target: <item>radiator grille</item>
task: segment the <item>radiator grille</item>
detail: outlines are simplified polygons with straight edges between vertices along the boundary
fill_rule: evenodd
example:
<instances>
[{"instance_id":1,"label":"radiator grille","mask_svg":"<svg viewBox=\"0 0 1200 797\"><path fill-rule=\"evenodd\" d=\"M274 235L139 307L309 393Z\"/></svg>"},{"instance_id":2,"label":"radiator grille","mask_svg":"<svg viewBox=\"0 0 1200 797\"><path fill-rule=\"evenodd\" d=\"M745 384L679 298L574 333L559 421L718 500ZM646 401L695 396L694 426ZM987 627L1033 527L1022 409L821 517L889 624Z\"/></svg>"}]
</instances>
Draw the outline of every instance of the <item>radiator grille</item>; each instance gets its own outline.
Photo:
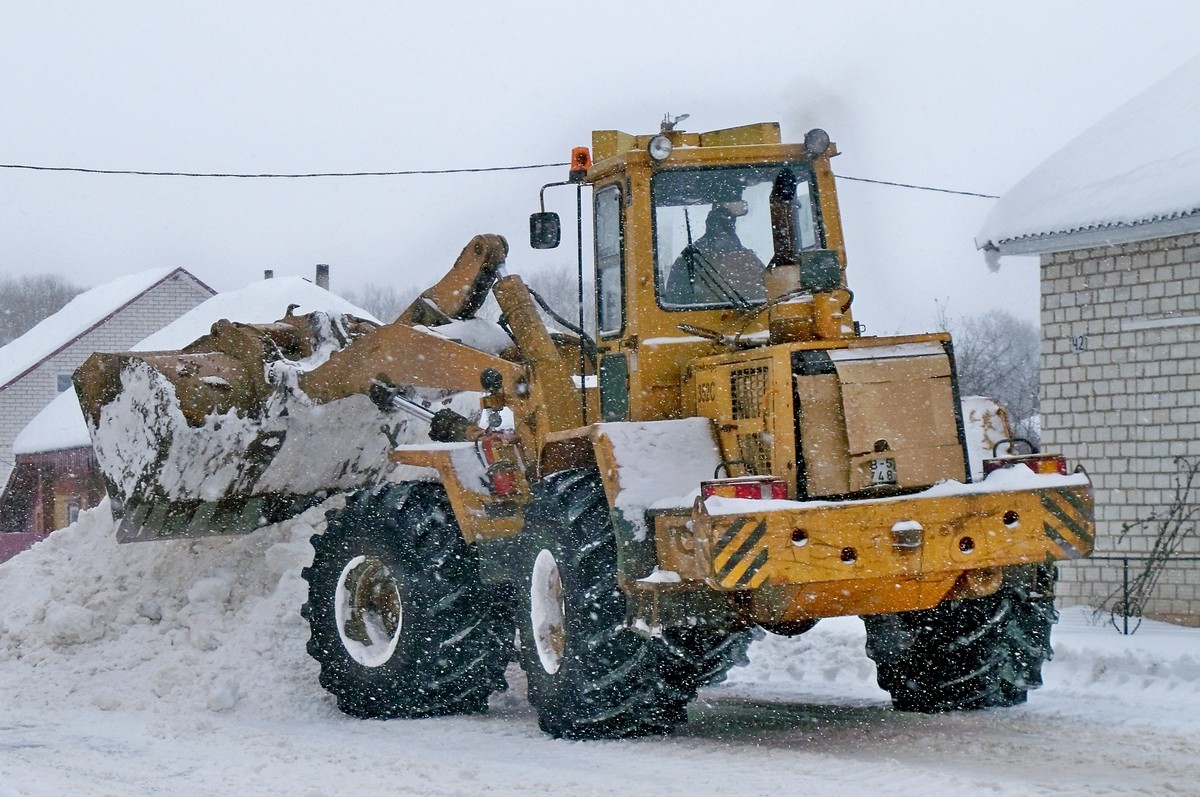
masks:
<instances>
[{"instance_id":1,"label":"radiator grille","mask_svg":"<svg viewBox=\"0 0 1200 797\"><path fill-rule=\"evenodd\" d=\"M731 399L732 403L731 412L733 420L766 419L767 411L764 401L769 383L769 367L761 366L730 371ZM755 475L767 475L771 473L771 449L763 440L762 435L756 432L737 436L740 457L748 472Z\"/></svg>"},{"instance_id":2,"label":"radiator grille","mask_svg":"<svg viewBox=\"0 0 1200 797\"><path fill-rule=\"evenodd\" d=\"M768 368L764 366L730 371L732 404L732 416L734 420L740 420L765 417L763 401L768 385Z\"/></svg>"}]
</instances>

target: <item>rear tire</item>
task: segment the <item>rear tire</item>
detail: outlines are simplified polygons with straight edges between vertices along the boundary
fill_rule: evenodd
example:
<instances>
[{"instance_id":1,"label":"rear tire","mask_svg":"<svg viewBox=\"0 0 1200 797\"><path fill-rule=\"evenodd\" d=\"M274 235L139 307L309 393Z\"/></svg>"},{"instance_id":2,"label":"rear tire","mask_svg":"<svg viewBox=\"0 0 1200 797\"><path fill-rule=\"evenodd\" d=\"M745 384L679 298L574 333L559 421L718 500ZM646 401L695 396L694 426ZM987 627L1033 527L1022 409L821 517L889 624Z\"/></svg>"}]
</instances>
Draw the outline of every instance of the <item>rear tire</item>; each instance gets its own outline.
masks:
<instances>
[{"instance_id":1,"label":"rear tire","mask_svg":"<svg viewBox=\"0 0 1200 797\"><path fill-rule=\"evenodd\" d=\"M1028 690L1041 686L1041 665L1051 658L1050 629L1057 616L1053 606L1054 568L1011 568L999 592L984 598L948 601L930 610L863 617L867 632L867 655L876 662L878 685L889 692L896 710L928 713L1010 706L1025 702Z\"/></svg>"},{"instance_id":2,"label":"rear tire","mask_svg":"<svg viewBox=\"0 0 1200 797\"><path fill-rule=\"evenodd\" d=\"M513 633L510 607L479 580L476 552L464 542L441 485L414 481L352 495L344 510L329 512L326 532L313 536L314 562L301 573L309 585L309 597L301 612L312 628L307 650L321 665L320 684L336 696L341 711L360 718L410 718L486 711L489 693L505 687L503 672L511 653Z\"/></svg>"},{"instance_id":3,"label":"rear tire","mask_svg":"<svg viewBox=\"0 0 1200 797\"><path fill-rule=\"evenodd\" d=\"M666 733L686 720L686 699L667 684L656 642L626 629L626 598L617 585L617 544L600 477L592 470L572 470L551 475L535 486L533 500L526 509L526 524L518 545L524 576L516 589L521 638L520 661L527 675L530 702L538 712L540 727L552 736L576 739L617 738Z\"/></svg>"},{"instance_id":4,"label":"rear tire","mask_svg":"<svg viewBox=\"0 0 1200 797\"><path fill-rule=\"evenodd\" d=\"M1012 704L1024 702L1028 690L1042 687L1042 664L1052 659L1051 630L1059 615L1054 606L1057 569L1053 566L1037 566L1025 568L1012 574L1008 582L1013 598L1014 623L1008 629L1009 645L1012 651L1013 677L1005 681L1005 690L1011 694Z\"/></svg>"}]
</instances>

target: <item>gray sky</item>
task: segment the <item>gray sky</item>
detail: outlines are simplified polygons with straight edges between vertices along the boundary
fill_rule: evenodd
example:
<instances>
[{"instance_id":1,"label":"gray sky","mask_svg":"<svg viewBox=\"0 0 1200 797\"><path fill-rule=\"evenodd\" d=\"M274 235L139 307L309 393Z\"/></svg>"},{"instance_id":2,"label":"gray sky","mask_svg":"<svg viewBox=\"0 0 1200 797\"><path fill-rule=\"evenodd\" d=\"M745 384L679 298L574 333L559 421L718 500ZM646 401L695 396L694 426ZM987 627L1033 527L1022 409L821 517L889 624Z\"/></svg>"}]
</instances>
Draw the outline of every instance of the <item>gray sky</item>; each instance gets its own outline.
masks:
<instances>
[{"instance_id":1,"label":"gray sky","mask_svg":"<svg viewBox=\"0 0 1200 797\"><path fill-rule=\"evenodd\" d=\"M844 154L833 162L839 174L1000 194L1083 129L1199 52L1200 2L1160 0L952 2L755 2L451 3L442 4L269 2L8 2L0 6L0 163L125 169L242 172L372 171L560 162L597 127L652 132L665 112L692 114L685 127L701 131L756 121L779 120L792 141L815 125L827 129ZM572 266L574 246L547 253L527 249L527 221L542 183L565 177L558 170L482 175L259 181L38 173L0 168L0 274L57 273L86 285L147 267L182 265L220 290L241 287L271 267L280 275L311 275L313 263L331 263L335 288L364 283L428 284L445 270L472 234L497 231L510 239L514 270ZM846 182L839 185L857 318L875 335L930 327L938 300L956 317L1002 306L1031 321L1037 318L1037 274L1032 260L1009 260L998 274L988 273L972 240L992 201ZM564 214L573 212L573 194L554 194Z\"/></svg>"}]
</instances>

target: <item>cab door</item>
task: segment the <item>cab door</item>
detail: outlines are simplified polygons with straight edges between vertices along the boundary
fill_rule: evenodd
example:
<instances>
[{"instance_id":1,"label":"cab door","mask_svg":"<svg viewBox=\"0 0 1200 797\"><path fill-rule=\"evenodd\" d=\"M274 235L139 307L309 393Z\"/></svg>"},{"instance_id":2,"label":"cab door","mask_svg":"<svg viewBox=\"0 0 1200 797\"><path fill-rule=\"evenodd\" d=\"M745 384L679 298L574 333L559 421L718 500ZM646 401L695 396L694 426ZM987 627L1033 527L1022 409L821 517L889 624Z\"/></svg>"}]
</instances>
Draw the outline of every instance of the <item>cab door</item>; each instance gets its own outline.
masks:
<instances>
[{"instance_id":1,"label":"cab door","mask_svg":"<svg viewBox=\"0 0 1200 797\"><path fill-rule=\"evenodd\" d=\"M622 339L626 326L623 203L622 187L619 181L599 187L594 193L594 224L597 336L601 352L599 364L599 385L601 421L628 421L630 412L628 353L623 350Z\"/></svg>"}]
</instances>

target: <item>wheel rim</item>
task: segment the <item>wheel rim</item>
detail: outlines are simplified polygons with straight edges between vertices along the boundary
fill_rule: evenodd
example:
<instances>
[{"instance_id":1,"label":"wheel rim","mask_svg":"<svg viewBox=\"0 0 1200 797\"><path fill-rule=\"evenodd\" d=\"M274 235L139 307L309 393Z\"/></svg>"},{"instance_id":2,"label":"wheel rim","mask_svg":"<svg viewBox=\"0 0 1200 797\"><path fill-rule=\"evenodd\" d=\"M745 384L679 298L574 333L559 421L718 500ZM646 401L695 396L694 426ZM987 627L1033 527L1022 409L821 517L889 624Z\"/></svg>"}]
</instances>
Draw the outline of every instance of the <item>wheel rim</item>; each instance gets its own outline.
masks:
<instances>
[{"instance_id":1,"label":"wheel rim","mask_svg":"<svg viewBox=\"0 0 1200 797\"><path fill-rule=\"evenodd\" d=\"M341 642L352 659L363 666L373 668L384 664L391 659L399 641L403 624L403 606L398 582L384 562L376 557L357 556L350 560L341 571L335 594L335 617Z\"/></svg>"},{"instance_id":2,"label":"wheel rim","mask_svg":"<svg viewBox=\"0 0 1200 797\"><path fill-rule=\"evenodd\" d=\"M530 622L534 642L540 663L545 672L552 675L558 671L564 658L566 641L564 618L562 580L556 560L550 551L543 549L538 553L533 566L530 589Z\"/></svg>"}]
</instances>

